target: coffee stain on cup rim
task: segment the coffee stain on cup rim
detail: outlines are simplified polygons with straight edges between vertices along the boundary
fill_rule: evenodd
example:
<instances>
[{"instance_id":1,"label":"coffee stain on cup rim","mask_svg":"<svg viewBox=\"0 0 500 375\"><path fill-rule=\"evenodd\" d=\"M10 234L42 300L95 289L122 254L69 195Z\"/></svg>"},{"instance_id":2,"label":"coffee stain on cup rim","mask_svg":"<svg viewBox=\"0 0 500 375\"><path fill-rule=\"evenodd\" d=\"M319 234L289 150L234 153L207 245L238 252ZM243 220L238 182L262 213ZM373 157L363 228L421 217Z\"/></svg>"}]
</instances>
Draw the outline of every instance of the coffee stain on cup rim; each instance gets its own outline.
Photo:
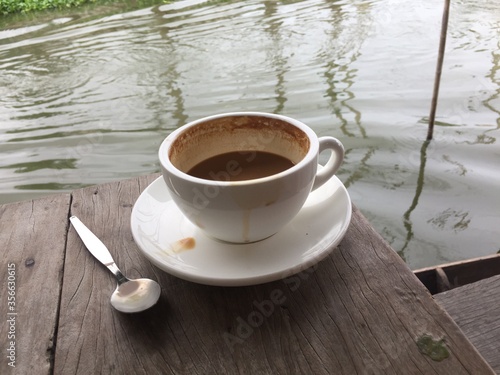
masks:
<instances>
[{"instance_id":1,"label":"coffee stain on cup rim","mask_svg":"<svg viewBox=\"0 0 500 375\"><path fill-rule=\"evenodd\" d=\"M308 135L301 129L292 123L282 119L253 114L230 115L232 116L214 118L198 122L181 132L172 143L168 152L168 156L173 166L185 173L187 172L182 163L179 159L184 152L189 149L199 150L199 145L204 143L209 140L217 139L221 133L228 134L239 131L247 131L257 135L262 138L271 137L276 137L278 133L281 138L288 138L291 143L295 143L299 147L302 158L309 152L310 142ZM259 147L244 147L240 149L236 146L232 151L246 151L259 150ZM294 160L295 164L301 160Z\"/></svg>"}]
</instances>

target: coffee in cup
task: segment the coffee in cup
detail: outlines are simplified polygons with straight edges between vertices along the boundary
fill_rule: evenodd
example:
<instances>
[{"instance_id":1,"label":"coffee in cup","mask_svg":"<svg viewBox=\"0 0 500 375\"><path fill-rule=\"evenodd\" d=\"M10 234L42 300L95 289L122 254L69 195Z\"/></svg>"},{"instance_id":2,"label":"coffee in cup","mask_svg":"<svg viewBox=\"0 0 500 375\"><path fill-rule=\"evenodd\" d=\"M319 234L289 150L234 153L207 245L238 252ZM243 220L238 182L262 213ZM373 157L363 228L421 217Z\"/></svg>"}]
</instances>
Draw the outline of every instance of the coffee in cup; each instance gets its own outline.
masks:
<instances>
[{"instance_id":1,"label":"coffee in cup","mask_svg":"<svg viewBox=\"0 0 500 375\"><path fill-rule=\"evenodd\" d=\"M236 166L236 171L230 175L227 173L227 180L232 181L239 181L256 179L273 175L290 168L294 165L292 161L280 155L274 153L261 151L248 151L236 151L219 154L202 161L188 171L187 173L192 176L212 180L219 180L220 173L228 169L228 165L232 163Z\"/></svg>"},{"instance_id":2,"label":"coffee in cup","mask_svg":"<svg viewBox=\"0 0 500 375\"><path fill-rule=\"evenodd\" d=\"M319 187L335 174L343 161L344 149L340 141L332 137L318 137L309 127L294 119L279 115L255 112L239 112L212 116L194 121L172 132L162 143L159 150L159 157L165 182L174 202L188 219L211 237L228 242L245 243L262 240L276 233L299 212L311 191ZM324 150L331 150L331 155L326 165L318 171L318 155Z\"/></svg>"}]
</instances>

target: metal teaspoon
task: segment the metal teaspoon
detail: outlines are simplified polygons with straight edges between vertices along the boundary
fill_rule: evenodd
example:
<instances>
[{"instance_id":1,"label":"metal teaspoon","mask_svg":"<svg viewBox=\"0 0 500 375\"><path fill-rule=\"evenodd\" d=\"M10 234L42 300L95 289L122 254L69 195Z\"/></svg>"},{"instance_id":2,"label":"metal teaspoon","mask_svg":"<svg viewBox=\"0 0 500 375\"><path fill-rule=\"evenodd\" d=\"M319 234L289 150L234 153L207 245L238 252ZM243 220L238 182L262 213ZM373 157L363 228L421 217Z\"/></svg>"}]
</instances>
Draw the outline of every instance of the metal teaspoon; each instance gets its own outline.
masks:
<instances>
[{"instance_id":1,"label":"metal teaspoon","mask_svg":"<svg viewBox=\"0 0 500 375\"><path fill-rule=\"evenodd\" d=\"M116 310L127 313L140 312L154 306L160 297L161 289L158 283L150 279L145 278L135 279L129 279L124 276L118 268L107 248L76 216L71 216L70 221L83 242L92 255L110 270L116 278L118 282L118 286L111 296L110 303Z\"/></svg>"}]
</instances>

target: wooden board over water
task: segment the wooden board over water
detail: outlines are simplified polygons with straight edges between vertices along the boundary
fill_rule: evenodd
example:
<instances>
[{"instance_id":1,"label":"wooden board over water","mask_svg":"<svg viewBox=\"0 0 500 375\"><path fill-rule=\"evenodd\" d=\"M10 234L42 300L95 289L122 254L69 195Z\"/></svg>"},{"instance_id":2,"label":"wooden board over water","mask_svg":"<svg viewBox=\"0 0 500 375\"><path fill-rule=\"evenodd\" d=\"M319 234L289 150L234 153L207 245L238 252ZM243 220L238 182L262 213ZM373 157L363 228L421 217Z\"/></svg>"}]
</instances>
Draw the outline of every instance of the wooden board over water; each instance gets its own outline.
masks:
<instances>
[{"instance_id":1,"label":"wooden board over water","mask_svg":"<svg viewBox=\"0 0 500 375\"><path fill-rule=\"evenodd\" d=\"M443 306L450 315L457 323L470 340L498 374L500 374L500 314L499 310L500 306L500 274L465 286L435 295L435 298L441 306Z\"/></svg>"},{"instance_id":2,"label":"wooden board over water","mask_svg":"<svg viewBox=\"0 0 500 375\"><path fill-rule=\"evenodd\" d=\"M438 266L415 270L414 272L419 279L427 288L433 294L435 294L476 282L493 276L500 275L500 254L494 254L494 255L445 264Z\"/></svg>"}]
</instances>

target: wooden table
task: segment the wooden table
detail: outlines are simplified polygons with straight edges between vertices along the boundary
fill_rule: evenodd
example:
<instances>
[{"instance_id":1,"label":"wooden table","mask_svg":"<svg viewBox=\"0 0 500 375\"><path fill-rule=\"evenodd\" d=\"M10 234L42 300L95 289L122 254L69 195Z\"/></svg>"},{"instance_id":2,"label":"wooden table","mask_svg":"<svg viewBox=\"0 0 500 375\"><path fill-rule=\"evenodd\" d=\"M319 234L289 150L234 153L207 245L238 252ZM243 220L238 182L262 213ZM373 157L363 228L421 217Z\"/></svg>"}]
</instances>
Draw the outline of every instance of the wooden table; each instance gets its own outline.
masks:
<instances>
[{"instance_id":1,"label":"wooden table","mask_svg":"<svg viewBox=\"0 0 500 375\"><path fill-rule=\"evenodd\" d=\"M129 227L132 206L141 192L157 175L86 188L69 193L0 206L1 282L0 374L331 374L492 374L492 370L445 311L441 308L398 256L373 229L358 210L354 208L352 223L340 246L321 263L284 280L250 287L211 287L180 280L152 266L138 251ZM116 285L112 275L89 254L69 223L70 214L77 215L109 248L120 268L131 277L145 276L156 279L162 287L162 295L156 307L140 314L126 315L111 309L109 298Z\"/></svg>"}]
</instances>

